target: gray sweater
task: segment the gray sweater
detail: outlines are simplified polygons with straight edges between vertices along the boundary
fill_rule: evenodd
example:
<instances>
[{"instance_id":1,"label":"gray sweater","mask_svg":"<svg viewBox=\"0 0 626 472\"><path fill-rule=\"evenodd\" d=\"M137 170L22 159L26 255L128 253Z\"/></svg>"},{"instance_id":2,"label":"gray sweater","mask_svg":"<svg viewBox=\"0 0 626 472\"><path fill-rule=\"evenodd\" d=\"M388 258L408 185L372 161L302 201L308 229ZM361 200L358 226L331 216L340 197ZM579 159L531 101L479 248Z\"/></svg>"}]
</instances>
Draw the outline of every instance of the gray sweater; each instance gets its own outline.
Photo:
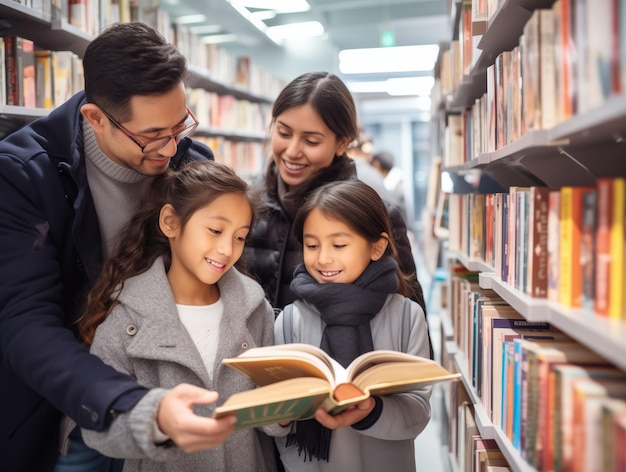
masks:
<instances>
[{"instance_id":1,"label":"gray sweater","mask_svg":"<svg viewBox=\"0 0 626 472\"><path fill-rule=\"evenodd\" d=\"M350 427L334 430L331 438L329 462L313 460L305 462L302 456L298 456L298 446L286 447L286 437L276 437L276 444L287 472L378 472L382 471L405 472L416 471L414 441L430 421L430 402L431 386L411 392L380 397L383 403L382 415L369 429L357 430ZM401 351L402 337L402 316L405 297L398 294L390 294L381 310L370 322L374 348ZM319 346L325 325L316 308L302 301L295 301L293 308L292 342L300 342ZM417 303L411 301L410 332L407 353L429 358L429 349L427 327L422 309ZM282 312L275 322L275 344L284 344Z\"/></svg>"},{"instance_id":2,"label":"gray sweater","mask_svg":"<svg viewBox=\"0 0 626 472\"><path fill-rule=\"evenodd\" d=\"M169 388L184 382L218 391L220 397L217 405L221 404L234 393L254 388L254 384L244 376L220 363L223 358L236 356L249 348L272 344L274 313L258 284L232 268L218 282L224 309L220 332L214 375L211 379L193 342L180 320L162 262L159 258L148 271L126 281L118 304L97 330L91 351L116 369L136 377L141 384L153 389L129 412L118 416L107 431L99 433L87 430L82 431L86 444L109 456L126 458L124 471L276 471L272 439L264 433L275 435L287 434L288 429L275 425L264 428L265 432L253 429L236 431L220 446L209 451L186 453L175 446L166 447L155 445L154 426L159 403ZM199 415L210 416L215 405L198 405L193 409Z\"/></svg>"}]
</instances>

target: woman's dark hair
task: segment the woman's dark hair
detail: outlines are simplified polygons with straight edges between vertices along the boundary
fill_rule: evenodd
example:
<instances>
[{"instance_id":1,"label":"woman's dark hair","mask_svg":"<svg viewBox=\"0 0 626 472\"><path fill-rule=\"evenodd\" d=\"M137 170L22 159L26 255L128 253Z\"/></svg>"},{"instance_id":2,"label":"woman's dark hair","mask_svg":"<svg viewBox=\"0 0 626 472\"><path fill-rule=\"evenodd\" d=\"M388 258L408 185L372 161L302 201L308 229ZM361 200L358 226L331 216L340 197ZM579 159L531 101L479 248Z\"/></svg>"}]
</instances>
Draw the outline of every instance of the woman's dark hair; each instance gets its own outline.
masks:
<instances>
[{"instance_id":1,"label":"woman's dark hair","mask_svg":"<svg viewBox=\"0 0 626 472\"><path fill-rule=\"evenodd\" d=\"M160 229L159 220L162 207L167 204L172 205L182 229L197 210L209 204L222 195L235 193L245 195L250 203L254 221L255 207L252 201L248 184L242 179L227 165L213 161L192 161L177 171L169 171L156 177L144 195L135 214L120 232L113 252L105 261L101 272L88 295L85 310L78 322L81 338L87 345L91 344L96 329L115 305L126 279L142 273L149 269L158 257L163 257L167 270L171 263L171 251L169 241Z\"/></svg>"},{"instance_id":2,"label":"woman's dark hair","mask_svg":"<svg viewBox=\"0 0 626 472\"><path fill-rule=\"evenodd\" d=\"M302 75L294 79L284 87L274 102L272 110L272 127L279 115L294 107L303 105L308 103L319 115L328 128L335 134L338 141L346 137L350 141L354 140L359 134L356 107L352 95L343 81L336 75L326 72L311 72ZM267 187L275 186L275 164L270 158L266 174L266 183ZM269 194L273 193L270 187Z\"/></svg>"},{"instance_id":3,"label":"woman's dark hair","mask_svg":"<svg viewBox=\"0 0 626 472\"><path fill-rule=\"evenodd\" d=\"M102 107L122 122L132 119L129 104L131 97L161 95L170 91L187 77L186 59L174 45L167 42L159 32L144 23L138 22L112 24L89 43L84 54L83 63L86 100Z\"/></svg>"},{"instance_id":4,"label":"woman's dark hair","mask_svg":"<svg viewBox=\"0 0 626 472\"><path fill-rule=\"evenodd\" d=\"M342 221L353 230L372 244L378 241L384 232L388 235L388 244L384 254L391 257L399 263L396 245L393 239L393 231L387 206L376 191L372 187L357 179L351 179L326 184L314 190L299 209L294 219L293 230L298 242L303 243L303 231L305 220L314 209L319 209L324 216ZM398 267L398 274L400 282L398 293L407 297L411 297L413 286L409 276Z\"/></svg>"},{"instance_id":5,"label":"woman's dark hair","mask_svg":"<svg viewBox=\"0 0 626 472\"><path fill-rule=\"evenodd\" d=\"M272 110L272 120L276 120L279 115L296 106L309 104L315 109L329 129L335 133L337 139L348 138L353 141L359 134L356 108L352 95L343 81L335 75L327 72L313 72L301 75L284 87L274 102Z\"/></svg>"}]
</instances>

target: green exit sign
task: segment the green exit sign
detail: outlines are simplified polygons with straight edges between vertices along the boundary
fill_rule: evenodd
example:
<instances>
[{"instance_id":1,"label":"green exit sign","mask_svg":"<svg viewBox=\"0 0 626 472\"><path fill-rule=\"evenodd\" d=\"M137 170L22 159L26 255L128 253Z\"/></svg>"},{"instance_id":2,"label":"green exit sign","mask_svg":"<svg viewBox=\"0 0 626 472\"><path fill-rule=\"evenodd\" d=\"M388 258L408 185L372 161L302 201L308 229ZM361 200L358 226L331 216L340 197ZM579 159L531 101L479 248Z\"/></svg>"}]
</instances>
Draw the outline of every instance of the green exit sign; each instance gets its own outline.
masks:
<instances>
[{"instance_id":1,"label":"green exit sign","mask_svg":"<svg viewBox=\"0 0 626 472\"><path fill-rule=\"evenodd\" d=\"M395 36L393 32L391 31L385 31L382 33L381 40L381 46L384 47L393 47L395 44Z\"/></svg>"}]
</instances>

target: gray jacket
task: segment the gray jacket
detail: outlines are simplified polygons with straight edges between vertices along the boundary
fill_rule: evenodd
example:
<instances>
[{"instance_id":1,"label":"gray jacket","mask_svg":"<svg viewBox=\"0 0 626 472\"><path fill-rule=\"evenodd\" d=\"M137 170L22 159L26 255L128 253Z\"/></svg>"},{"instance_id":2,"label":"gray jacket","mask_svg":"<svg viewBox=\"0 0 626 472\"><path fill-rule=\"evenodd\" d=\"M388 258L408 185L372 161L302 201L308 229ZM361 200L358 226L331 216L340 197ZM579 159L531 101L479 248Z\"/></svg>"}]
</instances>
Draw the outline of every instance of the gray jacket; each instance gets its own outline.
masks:
<instances>
[{"instance_id":1,"label":"gray jacket","mask_svg":"<svg viewBox=\"0 0 626 472\"><path fill-rule=\"evenodd\" d=\"M308 472L378 472L384 470L399 472L416 471L414 441L430 420L430 400L431 386L411 392L381 397L384 406L380 417L369 429L357 430L349 427L333 431L330 448L330 461L304 461L303 456L298 456L298 446L286 447L286 438L278 436L275 440L286 471ZM405 298L398 294L390 294L381 310L370 322L374 348L401 351L402 339L402 317ZM316 308L302 301L295 301L293 309L292 342L301 342L319 346L325 325ZM417 303L411 302L410 331L407 353L429 358L429 349L427 327L422 309ZM284 344L282 312L275 322L275 344Z\"/></svg>"},{"instance_id":2,"label":"gray jacket","mask_svg":"<svg viewBox=\"0 0 626 472\"><path fill-rule=\"evenodd\" d=\"M118 304L97 330L91 350L108 364L135 377L143 385L152 389L130 412L118 416L106 432L82 430L85 442L108 456L127 458L123 471L276 471L272 439L263 432L253 429L236 431L220 446L212 450L194 453L185 453L176 446L156 446L154 436L154 425L159 402L169 389L183 382L215 390L220 394L218 406L234 393L254 388L254 384L244 376L220 363L223 358L237 356L249 348L272 344L274 313L259 285L233 268L223 275L218 284L224 308L214 375L210 378L198 351L179 318L162 260L158 259L147 272L127 280L120 295ZM194 406L195 413L205 416L211 415L215 404ZM285 434L288 429L273 425L265 428L267 433L275 435Z\"/></svg>"}]
</instances>

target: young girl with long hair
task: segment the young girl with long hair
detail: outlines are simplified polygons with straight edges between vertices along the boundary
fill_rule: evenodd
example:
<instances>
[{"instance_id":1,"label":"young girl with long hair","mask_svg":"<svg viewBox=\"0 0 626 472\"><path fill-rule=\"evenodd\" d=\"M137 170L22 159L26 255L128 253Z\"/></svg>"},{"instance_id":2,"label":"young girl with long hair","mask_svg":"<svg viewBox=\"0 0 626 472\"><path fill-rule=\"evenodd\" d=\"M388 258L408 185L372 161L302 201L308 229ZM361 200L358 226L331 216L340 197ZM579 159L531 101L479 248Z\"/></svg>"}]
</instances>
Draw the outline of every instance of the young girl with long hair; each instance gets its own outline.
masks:
<instances>
[{"instance_id":1,"label":"young girl with long hair","mask_svg":"<svg viewBox=\"0 0 626 472\"><path fill-rule=\"evenodd\" d=\"M242 253L255 214L246 183L227 166L211 161L190 163L181 170L157 176L141 202L139 209L121 233L115 251L105 262L102 272L89 294L86 308L79 325L83 341L106 363L135 377L143 385L152 389L131 412L117 416L107 432L82 431L86 444L107 455L126 458L124 470L187 471L272 471L276 468L272 439L263 432L253 429L233 432L233 418L216 420L215 432L198 427L198 436L213 434L215 447L211 450L188 453L175 446L159 428L156 419L159 402L168 390L189 384L219 392L219 405L231 395L255 387L249 380L221 364L222 358L237 356L248 348L272 344L274 313L259 285L234 267ZM213 405L194 404L194 414L210 418ZM287 429L275 425L264 428L267 433L280 434ZM215 396L205 403L214 403Z\"/></svg>"},{"instance_id":2,"label":"young girl with long hair","mask_svg":"<svg viewBox=\"0 0 626 472\"><path fill-rule=\"evenodd\" d=\"M311 344L321 348L345 367L360 354L379 349L402 351L424 357L429 357L428 331L422 307L408 298L413 292L411 285L416 282L403 273L399 266L387 207L374 189L359 180L347 180L321 186L313 192L298 211L294 221L294 232L303 249L303 264L296 269L291 288L297 299L279 315L275 324L275 343L295 342ZM429 422L431 386L406 393L370 398L335 416L331 416L322 409L317 410L315 419L293 422L290 434L275 440L286 471L352 471L415 470L414 440ZM292 316L288 323L284 316Z\"/></svg>"}]
</instances>

